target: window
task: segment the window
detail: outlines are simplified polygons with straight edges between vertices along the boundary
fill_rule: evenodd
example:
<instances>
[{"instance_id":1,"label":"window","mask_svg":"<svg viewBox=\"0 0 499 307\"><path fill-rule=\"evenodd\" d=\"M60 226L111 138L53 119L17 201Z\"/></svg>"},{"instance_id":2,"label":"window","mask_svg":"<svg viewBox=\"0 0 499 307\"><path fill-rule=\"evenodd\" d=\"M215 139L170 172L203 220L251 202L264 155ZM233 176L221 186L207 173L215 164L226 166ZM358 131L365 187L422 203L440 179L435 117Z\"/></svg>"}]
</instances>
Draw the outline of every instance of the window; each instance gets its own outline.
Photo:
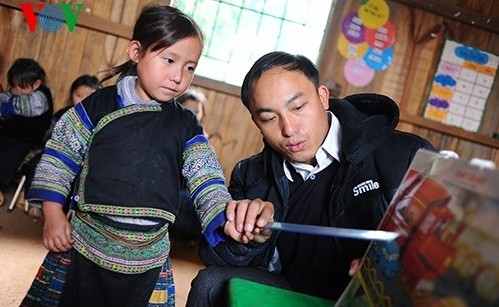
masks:
<instances>
[{"instance_id":1,"label":"window","mask_svg":"<svg viewBox=\"0 0 499 307\"><path fill-rule=\"evenodd\" d=\"M266 53L277 50L305 55L317 63L329 15L332 10L335 0L175 0L174 5L194 19L201 27L205 36L205 46L196 74L208 78L238 86L242 84L244 76L256 60Z\"/></svg>"}]
</instances>

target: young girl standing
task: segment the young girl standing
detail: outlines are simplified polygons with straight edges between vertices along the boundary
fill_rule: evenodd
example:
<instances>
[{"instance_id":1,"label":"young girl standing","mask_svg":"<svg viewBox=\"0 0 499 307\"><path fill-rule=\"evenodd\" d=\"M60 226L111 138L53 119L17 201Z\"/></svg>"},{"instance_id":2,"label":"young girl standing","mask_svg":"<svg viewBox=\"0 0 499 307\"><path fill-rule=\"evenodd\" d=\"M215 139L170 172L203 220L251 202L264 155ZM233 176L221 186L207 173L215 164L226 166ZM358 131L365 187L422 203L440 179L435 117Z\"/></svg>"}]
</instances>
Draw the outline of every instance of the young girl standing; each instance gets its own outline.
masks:
<instances>
[{"instance_id":1,"label":"young girl standing","mask_svg":"<svg viewBox=\"0 0 499 307\"><path fill-rule=\"evenodd\" d=\"M130 60L112 70L110 76L118 75L118 84L97 91L65 113L57 123L39 164L28 195L28 199L43 201L44 224L43 241L49 252L23 303L28 306L33 303L66 306L174 306L174 291L168 228L174 221L179 208L179 197L182 183L185 179L202 226L203 235L210 244L216 244L223 237L226 204L231 198L226 188L222 170L214 152L194 115L180 106L174 99L185 91L191 83L203 46L202 33L193 20L175 8L161 5L154 5L145 8L137 20L131 41L127 50ZM62 207L76 174L79 188L73 198L77 205L75 216L68 223Z\"/></svg>"}]
</instances>

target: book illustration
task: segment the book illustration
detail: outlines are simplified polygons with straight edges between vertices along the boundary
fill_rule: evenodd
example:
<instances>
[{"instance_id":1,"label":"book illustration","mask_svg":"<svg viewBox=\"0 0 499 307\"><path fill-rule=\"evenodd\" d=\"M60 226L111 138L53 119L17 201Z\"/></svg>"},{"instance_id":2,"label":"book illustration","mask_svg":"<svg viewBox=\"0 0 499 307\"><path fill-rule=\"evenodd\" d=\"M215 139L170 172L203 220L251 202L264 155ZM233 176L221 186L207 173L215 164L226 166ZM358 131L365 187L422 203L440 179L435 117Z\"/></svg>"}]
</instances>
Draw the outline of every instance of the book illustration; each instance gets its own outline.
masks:
<instances>
[{"instance_id":1,"label":"book illustration","mask_svg":"<svg viewBox=\"0 0 499 307\"><path fill-rule=\"evenodd\" d=\"M418 153L402 182L379 228L383 230L400 232L399 238L388 242L372 242L364 257L359 271L337 303L338 306L499 306L499 227L499 191L493 188L499 184L499 172L472 167L467 161L441 158L437 154L423 151Z\"/></svg>"}]
</instances>

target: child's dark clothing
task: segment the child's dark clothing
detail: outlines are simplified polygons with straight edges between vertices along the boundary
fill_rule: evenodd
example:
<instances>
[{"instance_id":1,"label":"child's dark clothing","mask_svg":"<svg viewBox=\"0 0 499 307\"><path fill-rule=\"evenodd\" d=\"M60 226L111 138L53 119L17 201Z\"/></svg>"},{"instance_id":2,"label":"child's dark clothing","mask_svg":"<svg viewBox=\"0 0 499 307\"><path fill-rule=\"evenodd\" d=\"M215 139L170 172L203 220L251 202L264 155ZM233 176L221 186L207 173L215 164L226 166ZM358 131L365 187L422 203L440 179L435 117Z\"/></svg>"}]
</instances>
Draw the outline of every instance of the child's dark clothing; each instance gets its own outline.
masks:
<instances>
[{"instance_id":1,"label":"child's dark clothing","mask_svg":"<svg viewBox=\"0 0 499 307\"><path fill-rule=\"evenodd\" d=\"M72 280L76 276L69 273L66 277L71 289L79 289L77 285L86 282L105 283L110 293L121 293L125 297L132 294L117 288L121 282L114 285L105 282L111 277L131 281L130 287L139 287L153 290L149 304L163 297L167 305L174 304L174 290L172 277L168 228L175 220L179 207L181 185L185 178L203 229L203 234L213 245L222 239L219 226L225 221L225 207L230 198L226 188L222 170L214 152L192 112L186 111L175 101L160 104L155 101L141 101L134 90L136 77L126 77L116 85L100 90L66 112L55 126L52 137L48 142L27 196L31 200L49 200L63 204L70 190L71 183L80 169L76 216L71 220L73 247L69 271L75 271L72 265L81 264L81 258L95 267L96 274L86 271L84 275L86 280ZM71 291L83 296L94 295L97 300L104 293L91 290L85 291ZM141 280L130 276L136 274L149 274L158 276ZM158 291L158 281L161 277L163 281ZM28 301L37 301L27 295Z\"/></svg>"},{"instance_id":2,"label":"child's dark clothing","mask_svg":"<svg viewBox=\"0 0 499 307\"><path fill-rule=\"evenodd\" d=\"M53 111L53 104L50 89L43 85L30 95L14 96L10 91L0 93L0 187L6 187L15 179L18 168L28 153L35 149L43 147L44 143L44 135L49 128Z\"/></svg>"}]
</instances>

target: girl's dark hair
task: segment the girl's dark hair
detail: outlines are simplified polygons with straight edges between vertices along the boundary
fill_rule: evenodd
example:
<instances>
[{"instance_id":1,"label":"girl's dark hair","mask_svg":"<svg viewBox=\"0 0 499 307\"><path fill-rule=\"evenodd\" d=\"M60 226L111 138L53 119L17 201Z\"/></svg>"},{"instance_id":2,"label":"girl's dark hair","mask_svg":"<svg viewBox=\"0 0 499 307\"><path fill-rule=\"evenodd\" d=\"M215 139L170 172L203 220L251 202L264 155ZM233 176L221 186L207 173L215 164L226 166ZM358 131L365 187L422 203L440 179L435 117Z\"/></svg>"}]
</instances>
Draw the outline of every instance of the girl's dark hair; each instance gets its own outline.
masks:
<instances>
[{"instance_id":1,"label":"girl's dark hair","mask_svg":"<svg viewBox=\"0 0 499 307\"><path fill-rule=\"evenodd\" d=\"M302 55L293 55L285 52L275 51L267 54L258 59L253 65L245 77L241 89L241 99L246 108L249 108L252 96L252 88L254 82L258 81L263 73L273 68L278 67L288 71L300 71L312 82L317 89L319 88L319 73L314 63L306 57Z\"/></svg>"},{"instance_id":2,"label":"girl's dark hair","mask_svg":"<svg viewBox=\"0 0 499 307\"><path fill-rule=\"evenodd\" d=\"M181 40L193 36L198 37L203 45L204 37L201 30L194 20L176 8L165 5L156 4L147 6L142 11L135 24L132 39L141 43L140 52L143 53L150 49L150 51L155 51L169 47ZM119 66L112 68L106 76L102 79L101 83L118 75L118 81L129 75L136 75L136 70L135 63L131 60L128 61Z\"/></svg>"},{"instance_id":3,"label":"girl's dark hair","mask_svg":"<svg viewBox=\"0 0 499 307\"><path fill-rule=\"evenodd\" d=\"M44 70L37 62L32 59L28 58L18 58L13 64L8 71L7 76L8 81L8 85L11 87L19 86L21 88L25 88L33 85L37 80L41 80L42 84L45 84L46 80L46 75Z\"/></svg>"},{"instance_id":4,"label":"girl's dark hair","mask_svg":"<svg viewBox=\"0 0 499 307\"><path fill-rule=\"evenodd\" d=\"M86 86L96 90L100 89L100 85L99 80L97 77L89 75L81 75L81 76L74 80L70 88L70 94L72 95L75 90L80 86Z\"/></svg>"}]
</instances>

